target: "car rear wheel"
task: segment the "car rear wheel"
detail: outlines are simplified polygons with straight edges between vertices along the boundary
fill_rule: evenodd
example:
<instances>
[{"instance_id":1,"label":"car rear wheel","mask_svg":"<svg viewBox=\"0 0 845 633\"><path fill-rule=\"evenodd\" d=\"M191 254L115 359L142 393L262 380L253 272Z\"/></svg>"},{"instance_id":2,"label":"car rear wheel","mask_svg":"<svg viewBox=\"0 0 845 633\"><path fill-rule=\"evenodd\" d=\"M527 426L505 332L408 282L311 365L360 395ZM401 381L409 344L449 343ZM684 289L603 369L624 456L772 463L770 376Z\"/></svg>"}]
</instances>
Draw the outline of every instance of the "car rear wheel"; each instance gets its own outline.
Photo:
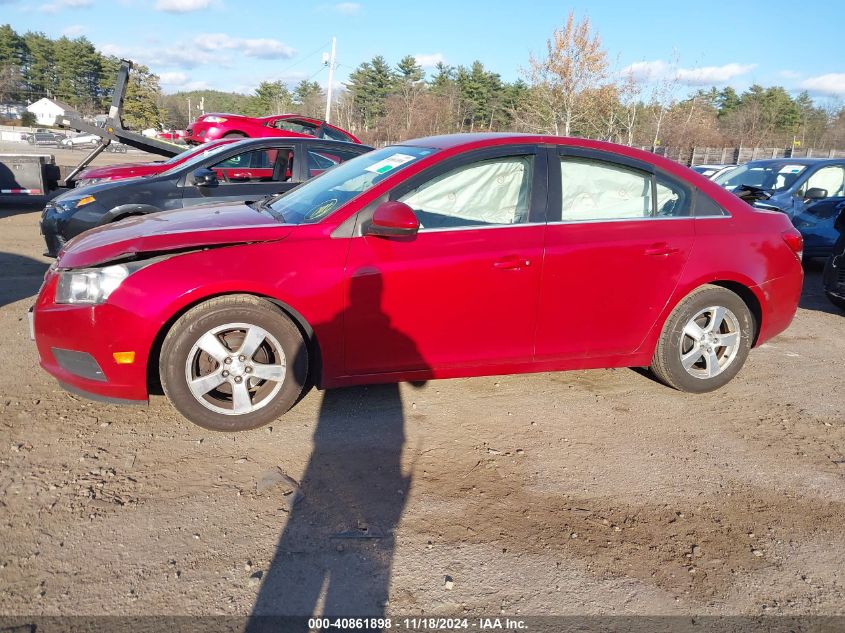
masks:
<instances>
[{"instance_id":1,"label":"car rear wheel","mask_svg":"<svg viewBox=\"0 0 845 633\"><path fill-rule=\"evenodd\" d=\"M174 324L163 341L160 358L160 376L164 392L180 413L199 426L216 431L238 431L252 429L265 425L286 412L296 401L303 389L307 377L308 361L305 343L297 326L274 305L262 299L248 295L232 295L209 300L189 310Z\"/></svg>"},{"instance_id":2,"label":"car rear wheel","mask_svg":"<svg viewBox=\"0 0 845 633\"><path fill-rule=\"evenodd\" d=\"M711 391L722 387L736 375L744 364L751 347L755 330L754 319L748 307L740 297L727 289L707 284L694 291L676 306L665 323L653 357L651 369L657 378L669 386L682 391L700 393Z\"/></svg>"},{"instance_id":3,"label":"car rear wheel","mask_svg":"<svg viewBox=\"0 0 845 633\"><path fill-rule=\"evenodd\" d=\"M231 132L224 135L223 138L246 138L246 134L239 132Z\"/></svg>"}]
</instances>

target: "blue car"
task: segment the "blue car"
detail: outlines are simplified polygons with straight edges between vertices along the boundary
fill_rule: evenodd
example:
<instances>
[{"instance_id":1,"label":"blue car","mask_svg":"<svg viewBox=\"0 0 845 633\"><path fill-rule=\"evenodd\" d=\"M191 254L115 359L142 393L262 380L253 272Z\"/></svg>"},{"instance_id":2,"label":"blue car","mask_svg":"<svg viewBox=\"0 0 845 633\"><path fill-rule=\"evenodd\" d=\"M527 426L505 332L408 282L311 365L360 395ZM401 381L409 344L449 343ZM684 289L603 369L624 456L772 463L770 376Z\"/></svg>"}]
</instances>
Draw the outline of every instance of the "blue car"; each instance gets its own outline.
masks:
<instances>
[{"instance_id":1,"label":"blue car","mask_svg":"<svg viewBox=\"0 0 845 633\"><path fill-rule=\"evenodd\" d=\"M768 199L755 202L755 206L780 211L788 215L797 229L802 233L805 245L805 257L828 257L840 234L833 225L841 211L845 209L845 159L784 158L780 159L751 161L713 179L716 183L732 191L743 186L760 188L772 196Z\"/></svg>"}]
</instances>

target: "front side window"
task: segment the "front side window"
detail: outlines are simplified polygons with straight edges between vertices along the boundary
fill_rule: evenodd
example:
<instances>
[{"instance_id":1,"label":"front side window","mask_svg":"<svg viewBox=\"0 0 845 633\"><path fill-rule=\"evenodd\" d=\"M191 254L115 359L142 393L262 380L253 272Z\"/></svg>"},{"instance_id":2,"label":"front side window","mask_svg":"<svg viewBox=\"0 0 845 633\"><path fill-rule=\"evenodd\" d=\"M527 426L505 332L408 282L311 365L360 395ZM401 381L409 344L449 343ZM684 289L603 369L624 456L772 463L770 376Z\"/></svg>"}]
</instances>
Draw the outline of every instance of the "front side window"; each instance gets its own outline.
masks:
<instances>
[{"instance_id":1,"label":"front side window","mask_svg":"<svg viewBox=\"0 0 845 633\"><path fill-rule=\"evenodd\" d=\"M318 132L316 126L305 122L291 119L278 119L272 125L277 129L293 132L300 134L305 134L313 136L317 136Z\"/></svg>"},{"instance_id":2,"label":"front side window","mask_svg":"<svg viewBox=\"0 0 845 633\"><path fill-rule=\"evenodd\" d=\"M839 166L830 166L820 169L811 175L801 187L798 193L803 196L810 188L818 188L827 191L827 197L840 197L845 196L845 167Z\"/></svg>"},{"instance_id":3,"label":"front side window","mask_svg":"<svg viewBox=\"0 0 845 633\"><path fill-rule=\"evenodd\" d=\"M464 165L432 178L404 195L399 200L414 209L420 223L420 229L441 229L496 225L512 225L526 222L528 218L533 172L533 156L511 156L480 161Z\"/></svg>"},{"instance_id":4,"label":"front side window","mask_svg":"<svg viewBox=\"0 0 845 633\"><path fill-rule=\"evenodd\" d=\"M267 148L240 153L214 164L211 168L216 174L221 183L270 182L283 182L290 179L293 160L293 151L288 148Z\"/></svg>"},{"instance_id":5,"label":"front side window","mask_svg":"<svg viewBox=\"0 0 845 633\"><path fill-rule=\"evenodd\" d=\"M274 200L267 208L279 221L290 224L302 224L319 222L367 190L389 177L437 151L433 149L413 146L392 146L369 152L336 166L320 177L303 183L284 195Z\"/></svg>"}]
</instances>

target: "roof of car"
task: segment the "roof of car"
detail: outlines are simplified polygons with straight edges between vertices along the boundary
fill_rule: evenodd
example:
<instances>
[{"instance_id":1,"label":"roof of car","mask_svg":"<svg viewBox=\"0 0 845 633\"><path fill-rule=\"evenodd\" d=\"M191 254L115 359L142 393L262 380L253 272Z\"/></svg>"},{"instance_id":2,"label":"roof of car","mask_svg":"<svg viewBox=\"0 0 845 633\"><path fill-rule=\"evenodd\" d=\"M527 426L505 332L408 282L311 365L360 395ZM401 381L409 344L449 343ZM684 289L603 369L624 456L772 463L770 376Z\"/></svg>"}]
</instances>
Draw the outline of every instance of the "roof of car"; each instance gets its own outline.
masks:
<instances>
[{"instance_id":1,"label":"roof of car","mask_svg":"<svg viewBox=\"0 0 845 633\"><path fill-rule=\"evenodd\" d=\"M332 139L317 138L313 136L304 135L302 136L294 136L246 138L232 142L229 146L231 148L242 147L259 146L280 144L303 144L303 143L348 149L353 148L353 151L360 148L362 153L372 150L373 148L363 144L332 140Z\"/></svg>"},{"instance_id":2,"label":"roof of car","mask_svg":"<svg viewBox=\"0 0 845 633\"><path fill-rule=\"evenodd\" d=\"M822 163L841 164L845 163L845 159L841 158L778 158L774 159L762 159L751 161L745 164L761 165L778 164L791 164L809 166L816 165Z\"/></svg>"}]
</instances>

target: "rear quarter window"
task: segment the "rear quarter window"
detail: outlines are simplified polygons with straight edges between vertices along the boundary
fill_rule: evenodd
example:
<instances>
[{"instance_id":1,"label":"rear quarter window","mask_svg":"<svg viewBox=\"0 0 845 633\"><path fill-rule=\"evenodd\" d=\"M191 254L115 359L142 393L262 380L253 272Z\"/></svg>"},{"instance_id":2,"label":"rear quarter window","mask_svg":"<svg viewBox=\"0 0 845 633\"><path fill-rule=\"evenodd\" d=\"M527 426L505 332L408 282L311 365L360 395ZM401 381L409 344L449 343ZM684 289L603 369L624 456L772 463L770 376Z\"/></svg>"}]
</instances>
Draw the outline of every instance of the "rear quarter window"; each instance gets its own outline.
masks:
<instances>
[{"instance_id":1,"label":"rear quarter window","mask_svg":"<svg viewBox=\"0 0 845 633\"><path fill-rule=\"evenodd\" d=\"M722 217L730 215L725 209L718 204L710 197L699 190L696 195L694 210L694 217Z\"/></svg>"}]
</instances>

